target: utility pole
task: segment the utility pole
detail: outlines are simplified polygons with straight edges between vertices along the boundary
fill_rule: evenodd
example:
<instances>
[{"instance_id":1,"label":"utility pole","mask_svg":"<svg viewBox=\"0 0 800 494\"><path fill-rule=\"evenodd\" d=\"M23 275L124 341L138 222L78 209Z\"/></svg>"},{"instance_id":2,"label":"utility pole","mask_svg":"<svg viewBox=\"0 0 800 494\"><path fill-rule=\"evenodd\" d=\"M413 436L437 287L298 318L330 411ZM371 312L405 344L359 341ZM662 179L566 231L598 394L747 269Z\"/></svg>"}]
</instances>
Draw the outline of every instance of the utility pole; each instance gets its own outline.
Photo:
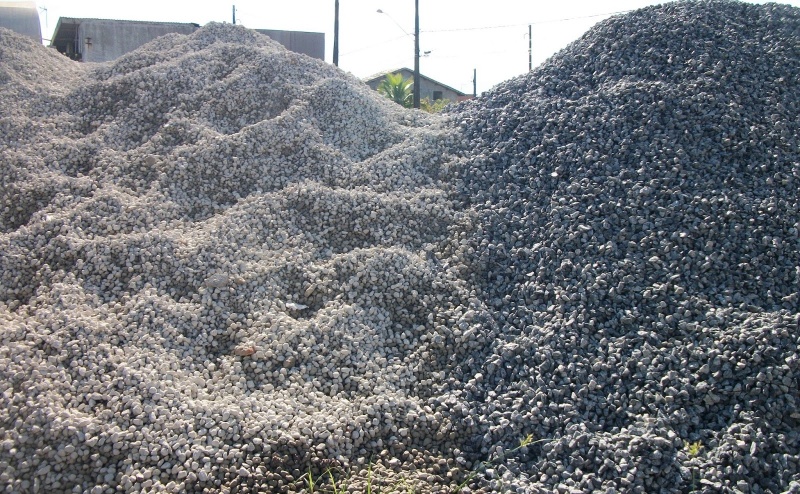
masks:
<instances>
[{"instance_id":1,"label":"utility pole","mask_svg":"<svg viewBox=\"0 0 800 494\"><path fill-rule=\"evenodd\" d=\"M334 29L333 52L333 64L338 67L339 49L339 0L335 0L335 16Z\"/></svg>"},{"instance_id":2,"label":"utility pole","mask_svg":"<svg viewBox=\"0 0 800 494\"><path fill-rule=\"evenodd\" d=\"M419 0L415 0L415 44L414 67L413 99L413 108L420 109L420 76L419 63L420 59L419 38Z\"/></svg>"},{"instance_id":3,"label":"utility pole","mask_svg":"<svg viewBox=\"0 0 800 494\"><path fill-rule=\"evenodd\" d=\"M477 96L477 81L476 83L477 75L477 69L473 69L473 97L476 98Z\"/></svg>"},{"instance_id":4,"label":"utility pole","mask_svg":"<svg viewBox=\"0 0 800 494\"><path fill-rule=\"evenodd\" d=\"M533 25L529 24L529 31L528 35L529 39L529 72L533 71L532 70L532 26Z\"/></svg>"},{"instance_id":5,"label":"utility pole","mask_svg":"<svg viewBox=\"0 0 800 494\"><path fill-rule=\"evenodd\" d=\"M236 8L234 4L232 7L232 24L235 25L236 25Z\"/></svg>"}]
</instances>

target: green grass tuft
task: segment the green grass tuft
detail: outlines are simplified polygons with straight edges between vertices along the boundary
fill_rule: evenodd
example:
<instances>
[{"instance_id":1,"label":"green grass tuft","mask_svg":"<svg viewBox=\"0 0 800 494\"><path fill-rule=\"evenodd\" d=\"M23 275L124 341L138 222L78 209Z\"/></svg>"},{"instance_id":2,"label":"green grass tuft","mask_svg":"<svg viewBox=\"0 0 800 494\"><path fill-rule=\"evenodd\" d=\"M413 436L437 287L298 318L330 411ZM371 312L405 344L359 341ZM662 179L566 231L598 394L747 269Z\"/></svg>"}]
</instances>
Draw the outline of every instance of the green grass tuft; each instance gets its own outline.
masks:
<instances>
[{"instance_id":1,"label":"green grass tuft","mask_svg":"<svg viewBox=\"0 0 800 494\"><path fill-rule=\"evenodd\" d=\"M458 493L465 487L478 475L483 471L495 464L502 461L508 456L521 449L534 444L551 441L553 439L544 439L534 440L532 434L529 434L520 440L519 446L505 452L497 457L480 463L475 469L471 471L467 478L452 491L454 493Z\"/></svg>"},{"instance_id":2,"label":"green grass tuft","mask_svg":"<svg viewBox=\"0 0 800 494\"><path fill-rule=\"evenodd\" d=\"M702 442L698 441L692 442L684 441L684 448L686 451L687 455L691 458L697 457L700 453L703 448Z\"/></svg>"}]
</instances>

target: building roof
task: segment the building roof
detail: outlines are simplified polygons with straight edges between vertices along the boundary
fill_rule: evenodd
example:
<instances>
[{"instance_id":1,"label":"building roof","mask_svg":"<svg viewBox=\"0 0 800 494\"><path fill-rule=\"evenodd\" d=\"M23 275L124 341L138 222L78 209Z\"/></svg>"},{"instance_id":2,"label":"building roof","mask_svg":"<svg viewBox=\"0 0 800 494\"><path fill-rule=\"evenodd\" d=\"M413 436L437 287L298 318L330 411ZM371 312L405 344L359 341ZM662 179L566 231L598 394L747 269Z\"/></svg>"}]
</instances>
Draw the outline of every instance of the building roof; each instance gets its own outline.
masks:
<instances>
[{"instance_id":1,"label":"building roof","mask_svg":"<svg viewBox=\"0 0 800 494\"><path fill-rule=\"evenodd\" d=\"M84 18L60 17L58 21L63 21L71 23L76 23L87 21L96 21L118 23L128 23L146 25L177 25L184 26L191 25L199 29L200 25L196 23L173 22L157 21L144 21L136 20L118 19L96 18Z\"/></svg>"},{"instance_id":2,"label":"building roof","mask_svg":"<svg viewBox=\"0 0 800 494\"><path fill-rule=\"evenodd\" d=\"M29 1L23 1L19 2L0 2L0 26L29 37L41 44L42 38L41 29L38 11L35 2Z\"/></svg>"},{"instance_id":3,"label":"building roof","mask_svg":"<svg viewBox=\"0 0 800 494\"><path fill-rule=\"evenodd\" d=\"M402 67L397 69L383 71L363 79L364 82L369 84L383 79L388 75L405 71L413 74L414 71L406 67ZM452 87L435 80L420 73L420 78L454 92L460 96L465 96L467 94Z\"/></svg>"}]
</instances>

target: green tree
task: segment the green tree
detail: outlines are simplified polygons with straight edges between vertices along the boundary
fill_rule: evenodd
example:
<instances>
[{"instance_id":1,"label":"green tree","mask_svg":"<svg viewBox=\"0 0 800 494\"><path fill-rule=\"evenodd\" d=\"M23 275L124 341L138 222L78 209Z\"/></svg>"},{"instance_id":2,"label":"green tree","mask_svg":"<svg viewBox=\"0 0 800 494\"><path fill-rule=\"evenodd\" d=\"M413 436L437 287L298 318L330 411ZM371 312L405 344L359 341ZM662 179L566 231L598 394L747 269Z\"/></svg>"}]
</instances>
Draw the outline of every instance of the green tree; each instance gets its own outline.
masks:
<instances>
[{"instance_id":1,"label":"green tree","mask_svg":"<svg viewBox=\"0 0 800 494\"><path fill-rule=\"evenodd\" d=\"M377 91L397 103L407 108L413 107L413 81L411 78L407 79L403 79L402 74L397 73L395 74L387 74L385 78L378 86Z\"/></svg>"}]
</instances>

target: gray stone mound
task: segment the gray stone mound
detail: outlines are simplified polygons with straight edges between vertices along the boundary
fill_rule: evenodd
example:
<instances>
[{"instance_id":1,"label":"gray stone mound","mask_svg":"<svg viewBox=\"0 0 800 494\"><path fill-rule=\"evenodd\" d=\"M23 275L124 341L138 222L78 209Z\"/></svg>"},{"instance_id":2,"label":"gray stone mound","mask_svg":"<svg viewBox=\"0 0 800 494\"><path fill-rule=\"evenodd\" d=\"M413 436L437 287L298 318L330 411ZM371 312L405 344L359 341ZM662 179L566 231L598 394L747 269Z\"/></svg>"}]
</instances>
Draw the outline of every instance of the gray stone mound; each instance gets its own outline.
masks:
<instances>
[{"instance_id":1,"label":"gray stone mound","mask_svg":"<svg viewBox=\"0 0 800 494\"><path fill-rule=\"evenodd\" d=\"M459 399L468 407L460 434L479 438L464 450L466 461L483 460L499 444L508 449L528 434L541 441L485 475L479 485L492 490L559 492L609 490L632 492L781 492L800 477L799 300L800 284L800 11L791 7L716 1L666 4L605 21L533 73L501 84L486 96L452 110L470 144L459 175L461 207L476 214L459 259L495 327L496 341L480 358L466 351Z\"/></svg>"},{"instance_id":2,"label":"gray stone mound","mask_svg":"<svg viewBox=\"0 0 800 494\"><path fill-rule=\"evenodd\" d=\"M167 36L106 65L80 65L4 31L0 70L10 76L0 86L3 128L0 203L0 387L0 479L13 492L296 492L304 489L303 475L322 477L326 469L358 489L362 471L372 470L389 484L402 475L420 485L448 485L437 460L448 457L448 444L436 440L448 423L427 402L448 363L450 340L437 309L446 300L466 298L465 290L436 258L456 214L442 185L455 133L440 126L441 119L404 110L332 66L290 52L267 38L240 27L212 24L189 36Z\"/></svg>"}]
</instances>

